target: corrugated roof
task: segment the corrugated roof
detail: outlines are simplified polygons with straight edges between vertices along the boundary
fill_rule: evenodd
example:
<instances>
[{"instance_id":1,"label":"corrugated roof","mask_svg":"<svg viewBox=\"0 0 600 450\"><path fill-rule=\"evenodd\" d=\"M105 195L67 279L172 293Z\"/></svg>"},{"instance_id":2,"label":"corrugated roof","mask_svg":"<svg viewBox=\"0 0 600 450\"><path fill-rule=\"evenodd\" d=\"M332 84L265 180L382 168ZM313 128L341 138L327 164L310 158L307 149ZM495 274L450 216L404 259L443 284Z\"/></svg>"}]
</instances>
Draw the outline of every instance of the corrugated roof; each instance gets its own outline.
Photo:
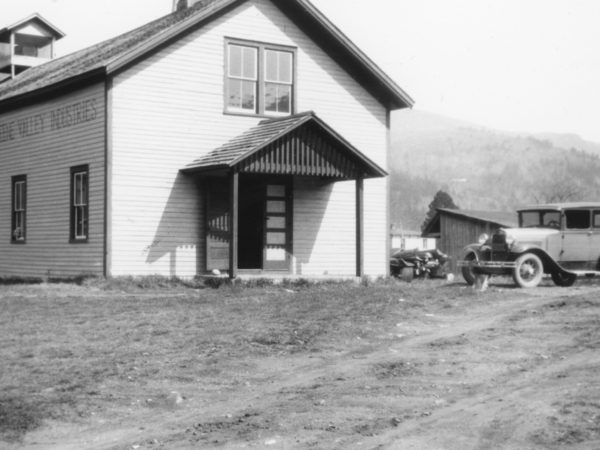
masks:
<instances>
[{"instance_id":1,"label":"corrugated roof","mask_svg":"<svg viewBox=\"0 0 600 450\"><path fill-rule=\"evenodd\" d=\"M375 177L388 175L385 171L355 148L321 120L312 111L283 118L267 119L218 148L199 158L182 169L185 172L205 171L220 168L235 168L241 171L260 173L269 173L326 176L334 178Z\"/></svg>"},{"instance_id":2,"label":"corrugated roof","mask_svg":"<svg viewBox=\"0 0 600 450\"><path fill-rule=\"evenodd\" d=\"M515 212L495 211L466 210L460 209L454 209L438 208L438 211L442 211L446 213L486 222L490 222L505 227L514 227L518 226L517 216Z\"/></svg>"},{"instance_id":3,"label":"corrugated roof","mask_svg":"<svg viewBox=\"0 0 600 450\"><path fill-rule=\"evenodd\" d=\"M23 96L33 94L99 73L112 73L133 62L191 29L209 21L228 9L244 2L246 0L202 0L191 7L165 16L129 32L87 48L29 69L13 79L0 85L0 101L17 100ZM273 0L274 4L286 14L297 17L301 28L324 46L331 56L335 58L383 103L392 109L412 106L413 100L400 88L307 0Z\"/></svg>"}]
</instances>

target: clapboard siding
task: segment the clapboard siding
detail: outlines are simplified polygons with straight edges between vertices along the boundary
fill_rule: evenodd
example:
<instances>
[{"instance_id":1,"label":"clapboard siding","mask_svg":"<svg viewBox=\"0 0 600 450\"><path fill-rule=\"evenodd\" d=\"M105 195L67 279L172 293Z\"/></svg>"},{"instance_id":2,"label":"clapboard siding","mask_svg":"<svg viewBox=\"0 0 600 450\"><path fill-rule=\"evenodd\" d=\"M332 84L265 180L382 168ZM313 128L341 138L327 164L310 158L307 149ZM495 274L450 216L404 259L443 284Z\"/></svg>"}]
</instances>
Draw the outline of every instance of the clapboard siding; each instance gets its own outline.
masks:
<instances>
[{"instance_id":1,"label":"clapboard siding","mask_svg":"<svg viewBox=\"0 0 600 450\"><path fill-rule=\"evenodd\" d=\"M223 114L224 44L226 36L297 47L297 111L312 110L355 146L382 167L387 168L386 110L366 91L268 0L251 0L114 77L112 93L112 132L111 143L113 162L111 203L112 207L111 251L112 273L189 275L194 269L203 270L205 261L202 222L203 205L200 187L189 178L178 174L180 168L257 124L260 118ZM311 209L319 209L319 189L311 194L298 190L298 195L305 195L295 206L294 248L303 264L301 270L321 273L334 268L350 275L355 273L355 211L354 182L331 184L321 227L312 233L304 232L301 224L310 222ZM365 270L372 275L386 274L387 206L387 180L366 180L365 185ZM165 234L165 230L177 230L176 237Z\"/></svg>"},{"instance_id":2,"label":"clapboard siding","mask_svg":"<svg viewBox=\"0 0 600 450\"><path fill-rule=\"evenodd\" d=\"M43 123L38 134L22 137L18 133L13 140L6 140L0 143L0 180L2 187L0 194L0 276L73 276L84 273L103 274L104 233L104 193L105 115L104 84L99 84L55 99L0 115L0 124L15 123L26 118L43 117ZM88 242L83 244L69 244L70 167L88 163L90 172L89 206L90 234ZM26 241L25 245L11 244L11 176L27 174ZM87 101L89 115L84 119L81 115L78 122L59 129L51 129L50 118L58 109L82 103Z\"/></svg>"}]
</instances>

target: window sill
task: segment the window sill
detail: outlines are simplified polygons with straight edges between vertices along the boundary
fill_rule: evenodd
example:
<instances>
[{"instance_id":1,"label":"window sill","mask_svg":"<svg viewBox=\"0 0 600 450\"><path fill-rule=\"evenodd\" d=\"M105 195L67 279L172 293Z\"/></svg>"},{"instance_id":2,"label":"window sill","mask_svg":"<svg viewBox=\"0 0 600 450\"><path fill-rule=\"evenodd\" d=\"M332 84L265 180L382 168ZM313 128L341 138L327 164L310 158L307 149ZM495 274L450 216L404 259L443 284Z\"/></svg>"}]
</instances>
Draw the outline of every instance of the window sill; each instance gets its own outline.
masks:
<instances>
[{"instance_id":1,"label":"window sill","mask_svg":"<svg viewBox=\"0 0 600 450\"><path fill-rule=\"evenodd\" d=\"M263 114L255 113L247 113L239 111L224 110L223 113L224 115L233 116L253 118L264 119L272 119L285 118L294 115L293 113L279 114L269 114L261 113Z\"/></svg>"}]
</instances>

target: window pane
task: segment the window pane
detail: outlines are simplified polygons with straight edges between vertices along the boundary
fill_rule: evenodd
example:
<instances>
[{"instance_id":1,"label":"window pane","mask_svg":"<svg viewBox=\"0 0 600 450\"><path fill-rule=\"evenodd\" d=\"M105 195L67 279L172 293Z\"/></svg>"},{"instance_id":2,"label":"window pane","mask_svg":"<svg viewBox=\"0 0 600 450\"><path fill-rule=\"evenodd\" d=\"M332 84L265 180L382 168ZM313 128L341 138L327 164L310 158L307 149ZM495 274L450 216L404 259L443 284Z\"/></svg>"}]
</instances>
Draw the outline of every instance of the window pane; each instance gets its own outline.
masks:
<instances>
[{"instance_id":1,"label":"window pane","mask_svg":"<svg viewBox=\"0 0 600 450\"><path fill-rule=\"evenodd\" d=\"M233 45L229 45L229 76L240 77L242 76L242 47Z\"/></svg>"},{"instance_id":2,"label":"window pane","mask_svg":"<svg viewBox=\"0 0 600 450\"><path fill-rule=\"evenodd\" d=\"M231 107L241 108L241 95L242 82L231 78L228 82L228 101L227 106Z\"/></svg>"},{"instance_id":3,"label":"window pane","mask_svg":"<svg viewBox=\"0 0 600 450\"><path fill-rule=\"evenodd\" d=\"M81 198L81 200L82 204L87 205L88 201L88 176L87 172L83 172L81 177L82 181Z\"/></svg>"},{"instance_id":4,"label":"window pane","mask_svg":"<svg viewBox=\"0 0 600 450\"><path fill-rule=\"evenodd\" d=\"M257 79L257 49L249 47L243 47L243 77L250 79Z\"/></svg>"},{"instance_id":5,"label":"window pane","mask_svg":"<svg viewBox=\"0 0 600 450\"><path fill-rule=\"evenodd\" d=\"M593 226L597 228L600 227L600 211L594 211L593 214Z\"/></svg>"},{"instance_id":6,"label":"window pane","mask_svg":"<svg viewBox=\"0 0 600 450\"><path fill-rule=\"evenodd\" d=\"M266 259L269 261L285 261L286 259L286 254L285 249L281 248L267 248L266 253Z\"/></svg>"},{"instance_id":7,"label":"window pane","mask_svg":"<svg viewBox=\"0 0 600 450\"><path fill-rule=\"evenodd\" d=\"M228 83L228 107L244 109L254 111L256 107L256 83L251 81L246 81L230 79Z\"/></svg>"},{"instance_id":8,"label":"window pane","mask_svg":"<svg viewBox=\"0 0 600 450\"><path fill-rule=\"evenodd\" d=\"M270 229L284 229L286 228L286 224L285 217L277 216L270 216L268 217L267 218L267 228Z\"/></svg>"},{"instance_id":9,"label":"window pane","mask_svg":"<svg viewBox=\"0 0 600 450\"><path fill-rule=\"evenodd\" d=\"M278 93L277 112L284 113L291 113L291 86L278 86Z\"/></svg>"},{"instance_id":10,"label":"window pane","mask_svg":"<svg viewBox=\"0 0 600 450\"><path fill-rule=\"evenodd\" d=\"M271 84L266 84L265 89L265 111L270 112L277 112L277 85Z\"/></svg>"},{"instance_id":11,"label":"window pane","mask_svg":"<svg viewBox=\"0 0 600 450\"><path fill-rule=\"evenodd\" d=\"M242 102L241 107L244 109L255 110L256 90L256 84L251 81L242 81Z\"/></svg>"},{"instance_id":12,"label":"window pane","mask_svg":"<svg viewBox=\"0 0 600 450\"><path fill-rule=\"evenodd\" d=\"M15 183L15 190L14 209L17 211L21 209L22 201L22 183L18 182L19 183Z\"/></svg>"},{"instance_id":13,"label":"window pane","mask_svg":"<svg viewBox=\"0 0 600 450\"><path fill-rule=\"evenodd\" d=\"M292 54L287 52L279 52L279 74L278 81L288 83L292 83Z\"/></svg>"},{"instance_id":14,"label":"window pane","mask_svg":"<svg viewBox=\"0 0 600 450\"><path fill-rule=\"evenodd\" d=\"M75 174L74 179L74 205L79 205L80 203L80 197L81 181L79 175L80 174Z\"/></svg>"},{"instance_id":15,"label":"window pane","mask_svg":"<svg viewBox=\"0 0 600 450\"><path fill-rule=\"evenodd\" d=\"M268 81L278 81L278 73L277 52L269 50L265 51L265 62L266 66L265 75L265 79Z\"/></svg>"},{"instance_id":16,"label":"window pane","mask_svg":"<svg viewBox=\"0 0 600 450\"><path fill-rule=\"evenodd\" d=\"M269 50L265 50L265 80L273 82L288 83L292 83L292 54L288 52Z\"/></svg>"},{"instance_id":17,"label":"window pane","mask_svg":"<svg viewBox=\"0 0 600 450\"><path fill-rule=\"evenodd\" d=\"M272 200L268 200L267 203L267 213L285 213L286 208L286 204L285 201Z\"/></svg>"},{"instance_id":18,"label":"window pane","mask_svg":"<svg viewBox=\"0 0 600 450\"><path fill-rule=\"evenodd\" d=\"M267 196L270 197L285 197L285 185L267 185Z\"/></svg>"},{"instance_id":19,"label":"window pane","mask_svg":"<svg viewBox=\"0 0 600 450\"><path fill-rule=\"evenodd\" d=\"M291 86L285 85L280 85L269 83L267 83L265 89L265 111L269 112L286 113L291 113Z\"/></svg>"},{"instance_id":20,"label":"window pane","mask_svg":"<svg viewBox=\"0 0 600 450\"><path fill-rule=\"evenodd\" d=\"M284 232L268 232L267 235L267 245L285 245L286 235Z\"/></svg>"}]
</instances>

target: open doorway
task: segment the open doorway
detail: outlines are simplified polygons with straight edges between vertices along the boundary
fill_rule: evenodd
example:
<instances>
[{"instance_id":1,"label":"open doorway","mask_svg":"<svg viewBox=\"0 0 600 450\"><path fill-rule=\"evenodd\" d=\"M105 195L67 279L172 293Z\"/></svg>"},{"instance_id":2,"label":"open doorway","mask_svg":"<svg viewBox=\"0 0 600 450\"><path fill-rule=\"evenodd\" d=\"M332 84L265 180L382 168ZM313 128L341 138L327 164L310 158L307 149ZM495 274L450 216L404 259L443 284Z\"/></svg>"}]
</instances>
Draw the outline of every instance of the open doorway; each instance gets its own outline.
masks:
<instances>
[{"instance_id":1,"label":"open doorway","mask_svg":"<svg viewBox=\"0 0 600 450\"><path fill-rule=\"evenodd\" d=\"M263 231L264 220L265 184L258 179L250 176L240 176L239 193L238 244L238 267L241 269L262 269L263 265L263 249L264 229Z\"/></svg>"}]
</instances>

